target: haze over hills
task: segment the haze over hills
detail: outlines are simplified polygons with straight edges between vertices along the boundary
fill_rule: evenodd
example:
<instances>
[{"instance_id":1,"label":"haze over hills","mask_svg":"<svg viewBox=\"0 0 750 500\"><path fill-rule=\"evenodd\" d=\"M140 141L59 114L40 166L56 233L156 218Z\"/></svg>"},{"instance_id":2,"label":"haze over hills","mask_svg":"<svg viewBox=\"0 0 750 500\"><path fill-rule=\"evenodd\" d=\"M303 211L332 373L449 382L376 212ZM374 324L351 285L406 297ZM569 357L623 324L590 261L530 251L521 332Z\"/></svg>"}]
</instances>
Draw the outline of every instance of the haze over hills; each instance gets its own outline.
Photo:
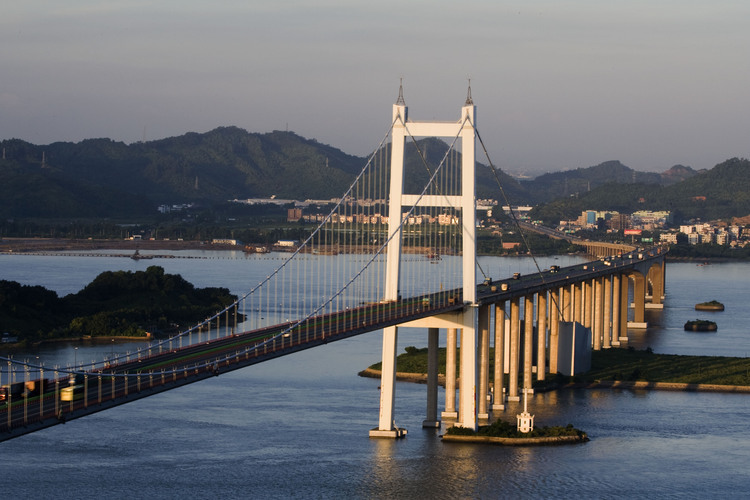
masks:
<instances>
[{"instance_id":1,"label":"haze over hills","mask_svg":"<svg viewBox=\"0 0 750 500\"><path fill-rule=\"evenodd\" d=\"M154 141L127 144L106 139L88 139L78 143L60 142L44 145L36 145L14 139L0 142L3 154L0 164L0 217L131 217L153 214L159 204L199 202L209 204L224 203L228 200L272 196L291 199L328 199L341 196L369 159L347 154L335 147L304 138L292 132L251 133L236 127L221 127L205 133L191 133ZM541 175L536 179L519 182L498 169L496 173L511 204L543 204L562 198L564 202L574 195L582 203L614 202L627 192L632 192L636 200L663 187L686 185L685 189L700 197L704 190L723 200L724 194L714 192L717 176L725 190L730 193L744 184L741 180L724 185L725 170L701 172L679 165L661 174L635 171L617 161L608 161L591 167ZM419 192L429 175L414 147L407 147L406 170L407 192ZM477 196L504 201L492 170L482 163L478 151ZM430 167L437 166L449 147L443 140L428 138L417 142ZM613 195L603 194L598 201L595 193L608 193L614 184L620 186ZM726 210L744 205L721 202ZM654 198L646 196L650 205L665 197L660 195ZM738 160L742 169L747 166L745 160ZM586 206L597 210L616 208Z\"/></svg>"}]
</instances>

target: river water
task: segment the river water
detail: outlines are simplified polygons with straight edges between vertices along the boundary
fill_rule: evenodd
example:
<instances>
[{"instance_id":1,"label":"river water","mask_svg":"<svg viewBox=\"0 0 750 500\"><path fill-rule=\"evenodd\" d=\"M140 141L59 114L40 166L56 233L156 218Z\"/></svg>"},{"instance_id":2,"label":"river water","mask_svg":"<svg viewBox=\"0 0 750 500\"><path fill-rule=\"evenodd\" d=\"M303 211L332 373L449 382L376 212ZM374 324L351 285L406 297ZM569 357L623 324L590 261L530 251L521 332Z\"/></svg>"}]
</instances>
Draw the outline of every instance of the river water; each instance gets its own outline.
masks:
<instances>
[{"instance_id":1,"label":"river water","mask_svg":"<svg viewBox=\"0 0 750 500\"><path fill-rule=\"evenodd\" d=\"M230 373L0 444L0 468L5 479L1 498L579 498L706 498L747 496L750 455L750 396L731 394L597 390L571 390L535 395L529 406L537 425L573 425L590 433L591 442L573 446L516 448L442 443L438 431L421 429L426 403L426 385L397 383L396 423L410 431L405 440L369 440L368 431L378 423L379 381L357 377L356 372L380 359L381 336L373 332ZM749 264L728 263L700 266L690 263L668 264L666 309L646 314L652 327L643 332L631 332L630 345L665 353L747 356L750 351ZM274 255L250 258L227 252L202 252L199 259L157 259L141 261L119 258L0 256L0 278L48 287L62 295L79 290L104 270L139 270L157 264L199 286L223 286L241 294L279 262ZM138 344L109 346L66 345L14 355L44 360L46 364L72 363L72 356L99 358L113 350L137 350ZM708 316L692 310L695 303L714 299L725 303L727 311L710 315L720 328L713 334L686 333L681 329L685 320ZM494 277L535 269L529 258L482 258L482 264ZM399 347L427 345L424 331L404 329L399 333ZM563 267L577 262L577 258L564 256L554 261ZM510 405L503 417L513 421L520 408ZM552 258L539 263L547 268Z\"/></svg>"}]
</instances>

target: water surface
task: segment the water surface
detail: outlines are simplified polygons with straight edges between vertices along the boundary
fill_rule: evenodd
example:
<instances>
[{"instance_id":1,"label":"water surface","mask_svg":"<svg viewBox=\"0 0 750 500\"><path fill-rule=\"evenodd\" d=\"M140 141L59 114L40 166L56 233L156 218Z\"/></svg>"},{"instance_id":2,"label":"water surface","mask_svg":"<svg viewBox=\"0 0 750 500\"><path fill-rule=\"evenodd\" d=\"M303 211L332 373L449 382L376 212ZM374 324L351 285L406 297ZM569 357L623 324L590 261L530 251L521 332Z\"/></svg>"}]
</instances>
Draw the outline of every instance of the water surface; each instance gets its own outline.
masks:
<instances>
[{"instance_id":1,"label":"water surface","mask_svg":"<svg viewBox=\"0 0 750 500\"><path fill-rule=\"evenodd\" d=\"M426 385L397 383L396 423L410 430L405 440L370 440L367 431L377 425L380 381L356 377L357 371L380 359L381 337L376 332L253 366L0 444L0 468L5 474L2 498L605 498L707 498L743 496L747 488L747 465L750 461L750 399L747 395L603 390L561 391L535 396L530 406L538 425L574 425L589 432L591 442L574 446L515 448L441 443L436 430L422 430L426 401ZM643 332L630 332L632 345L666 353L740 355L750 352L750 310L743 305L750 295L749 264L717 264L709 266L681 263L667 265L667 295L664 312L649 312L648 319L654 326ZM62 294L76 292L103 270L135 270L158 264L200 286L226 286L236 294L246 291L249 283L266 276L273 259L228 258L223 252L207 252L204 259L172 259L141 261L118 258L0 256L0 276L27 284L42 284ZM696 318L695 303L716 299L726 304L727 311L711 316L720 326L716 334L685 333L681 328L686 320ZM112 349L138 348L134 346L62 346L23 354L65 363L73 355L95 357ZM483 259L493 275L533 271L533 264L526 259ZM398 346L426 346L426 335L420 330L402 329ZM510 405L503 417L513 420L521 408Z\"/></svg>"}]
</instances>

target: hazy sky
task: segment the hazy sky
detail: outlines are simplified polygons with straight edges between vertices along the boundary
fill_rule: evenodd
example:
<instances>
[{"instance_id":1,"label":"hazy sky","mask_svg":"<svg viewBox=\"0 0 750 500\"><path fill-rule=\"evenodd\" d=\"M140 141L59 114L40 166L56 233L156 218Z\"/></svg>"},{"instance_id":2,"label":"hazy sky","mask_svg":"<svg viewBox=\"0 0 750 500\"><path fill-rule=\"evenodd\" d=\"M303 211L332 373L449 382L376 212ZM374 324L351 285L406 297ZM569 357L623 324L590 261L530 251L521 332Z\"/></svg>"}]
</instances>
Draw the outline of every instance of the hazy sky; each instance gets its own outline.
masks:
<instances>
[{"instance_id":1,"label":"hazy sky","mask_svg":"<svg viewBox=\"0 0 750 500\"><path fill-rule=\"evenodd\" d=\"M411 119L459 120L470 76L479 130L494 164L510 172L572 169L615 159L640 171L662 171L678 163L706 169L730 157L750 157L750 3L746 0L551 0L547 1L337 0L202 0L30 0L6 2L0 13L0 139L18 138L38 144L101 137L127 142L158 139L232 124L256 133L287 129L357 155L366 155L377 146L390 125L391 107L397 96L401 76Z\"/></svg>"}]
</instances>

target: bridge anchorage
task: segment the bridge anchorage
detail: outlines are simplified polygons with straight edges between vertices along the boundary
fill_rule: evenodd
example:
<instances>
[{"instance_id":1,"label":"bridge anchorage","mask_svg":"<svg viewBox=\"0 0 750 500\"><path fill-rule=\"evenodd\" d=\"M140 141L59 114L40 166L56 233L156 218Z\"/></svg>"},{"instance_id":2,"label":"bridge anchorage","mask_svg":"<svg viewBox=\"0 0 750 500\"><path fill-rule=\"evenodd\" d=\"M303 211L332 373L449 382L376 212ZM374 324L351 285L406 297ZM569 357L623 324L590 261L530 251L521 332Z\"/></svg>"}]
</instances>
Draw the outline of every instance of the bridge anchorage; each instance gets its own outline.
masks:
<instances>
[{"instance_id":1,"label":"bridge anchorage","mask_svg":"<svg viewBox=\"0 0 750 500\"><path fill-rule=\"evenodd\" d=\"M627 328L646 328L644 309L662 306L665 278L664 249L605 248L601 260L521 277L493 280L485 276L477 286L477 270L482 271L476 260L475 145L481 138L476 127L476 108L469 92L457 122L423 122L410 120L401 87L388 132L352 184L326 215L307 214L320 224L304 242L289 249L279 266L245 295L209 318L169 338L153 342L132 354L112 356L90 364L62 367L0 357L0 442L247 366L369 332L383 331L379 425L368 434L374 438L400 438L407 433L394 422L398 328L407 327L427 328L429 359L425 427L440 427L441 419L470 429L505 410L505 403L532 395L532 375L543 380L548 373L576 374L586 370L591 349L608 348L627 340ZM445 334L447 355L445 409L438 415L438 349L441 329ZM434 169L427 162L432 137L448 138L448 148ZM489 357L491 338L495 345L494 373L490 384ZM407 142L412 145L420 164L405 161ZM524 410L518 425L533 426L533 416ZM628 317L632 298L632 322Z\"/></svg>"}]
</instances>

